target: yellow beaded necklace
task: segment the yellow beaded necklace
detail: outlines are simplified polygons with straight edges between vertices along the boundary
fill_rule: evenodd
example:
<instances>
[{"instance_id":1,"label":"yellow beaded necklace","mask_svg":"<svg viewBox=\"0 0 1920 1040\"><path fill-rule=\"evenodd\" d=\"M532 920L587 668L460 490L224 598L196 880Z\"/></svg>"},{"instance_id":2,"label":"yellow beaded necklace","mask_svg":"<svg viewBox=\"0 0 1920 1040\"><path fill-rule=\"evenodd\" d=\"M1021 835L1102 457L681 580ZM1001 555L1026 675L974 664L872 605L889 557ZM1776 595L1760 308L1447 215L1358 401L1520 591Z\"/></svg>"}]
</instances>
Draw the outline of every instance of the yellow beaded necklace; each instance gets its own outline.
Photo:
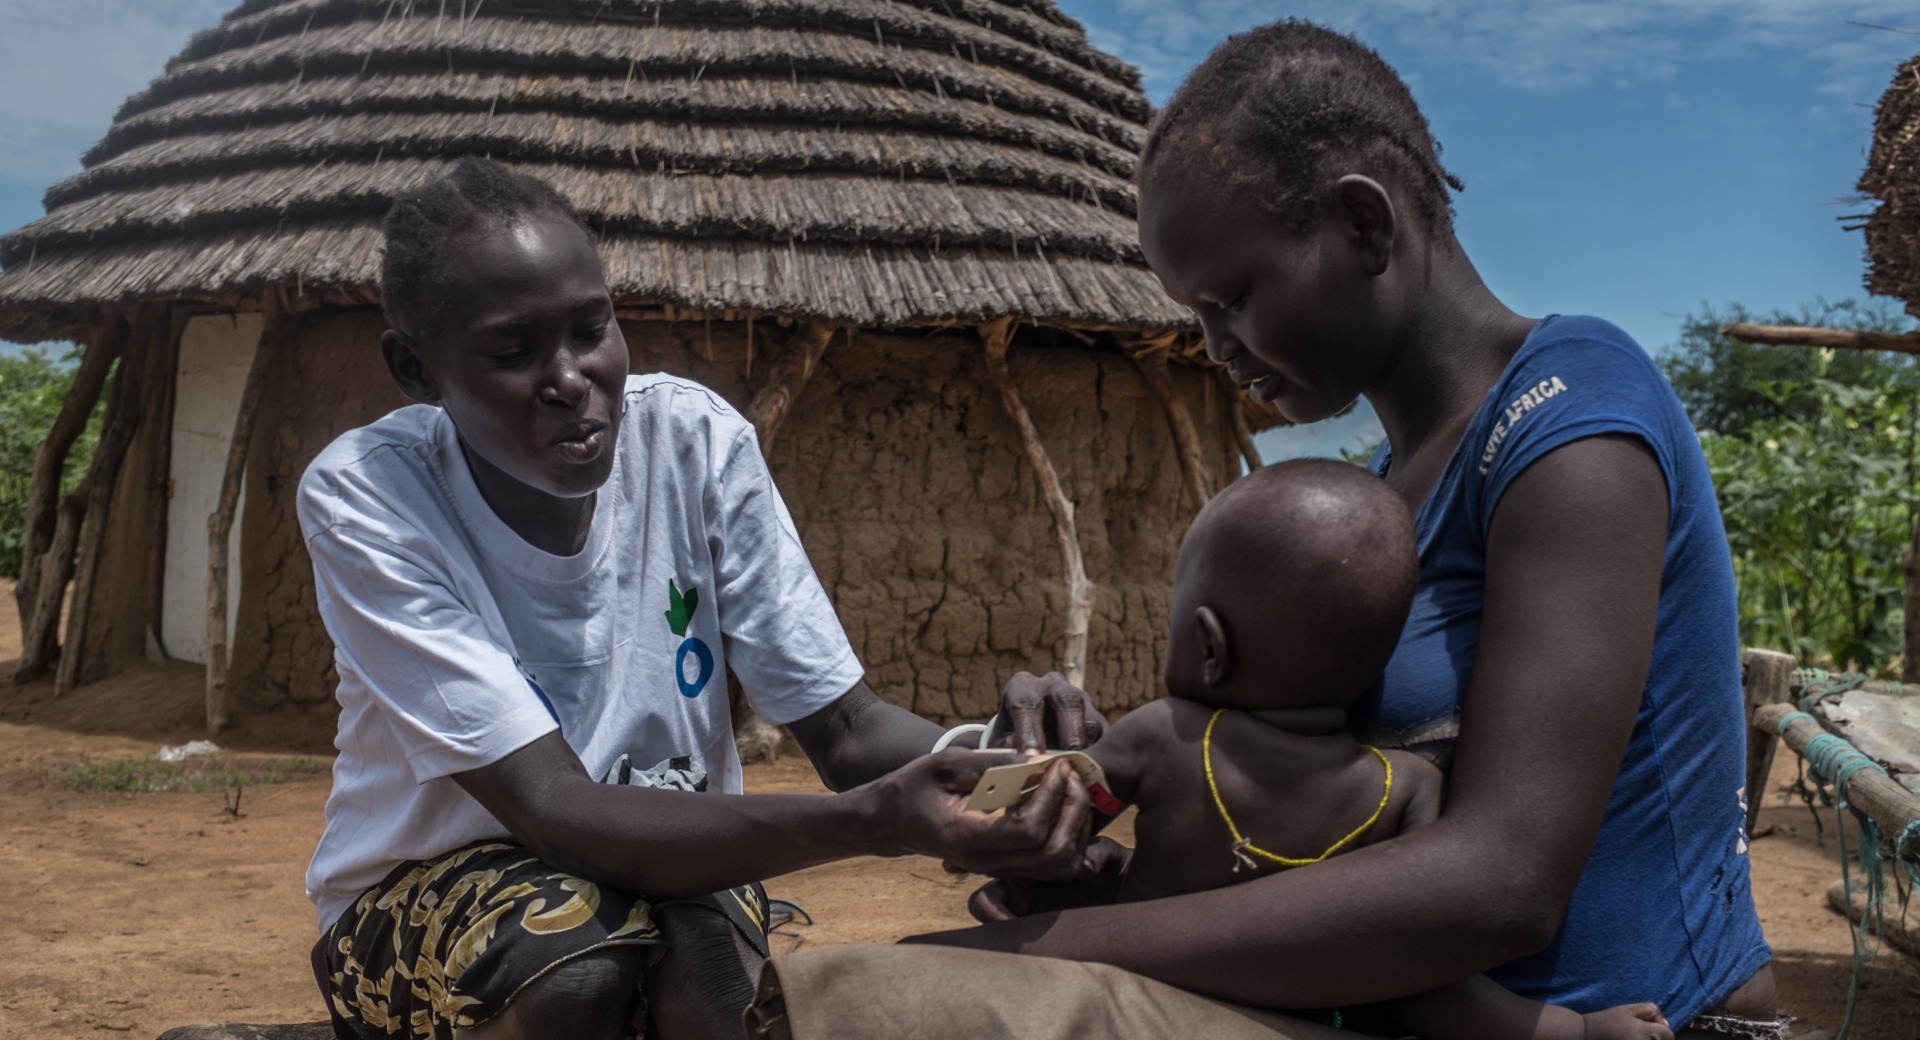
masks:
<instances>
[{"instance_id":1,"label":"yellow beaded necklace","mask_svg":"<svg viewBox=\"0 0 1920 1040\"><path fill-rule=\"evenodd\" d=\"M1203 761L1207 781L1215 806L1234 840L1232 851L1236 859L1233 871L1237 874L1243 866L1258 870L1258 864L1251 856L1256 856L1284 867L1300 867L1320 862L1343 849L1367 832L1380 818L1390 798L1393 778L1392 766L1387 757L1376 747L1360 745L1379 759L1385 770L1383 790L1379 803L1365 822L1320 854L1311 858L1293 858L1278 855L1256 847L1241 833L1228 812L1217 786L1211 760L1211 740L1216 724L1227 709L1219 709L1212 715L1203 735Z\"/></svg>"}]
</instances>

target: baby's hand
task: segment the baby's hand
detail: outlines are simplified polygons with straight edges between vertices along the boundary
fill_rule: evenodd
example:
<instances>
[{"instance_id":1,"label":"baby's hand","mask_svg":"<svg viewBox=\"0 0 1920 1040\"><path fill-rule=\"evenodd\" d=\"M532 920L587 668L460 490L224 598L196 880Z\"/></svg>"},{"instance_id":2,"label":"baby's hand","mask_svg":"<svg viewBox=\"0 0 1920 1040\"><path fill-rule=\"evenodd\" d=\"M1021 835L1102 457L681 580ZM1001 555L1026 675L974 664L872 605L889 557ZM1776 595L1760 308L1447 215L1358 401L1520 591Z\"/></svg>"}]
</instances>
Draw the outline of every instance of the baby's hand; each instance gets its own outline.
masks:
<instances>
[{"instance_id":1,"label":"baby's hand","mask_svg":"<svg viewBox=\"0 0 1920 1040\"><path fill-rule=\"evenodd\" d=\"M1654 1003L1638 1003L1620 1006L1583 1015L1585 1040L1673 1040L1674 1034L1669 1024Z\"/></svg>"},{"instance_id":2,"label":"baby's hand","mask_svg":"<svg viewBox=\"0 0 1920 1040\"><path fill-rule=\"evenodd\" d=\"M968 909L980 922L1003 921L1034 914L1114 903L1132 851L1105 836L1088 845L1078 877L1062 880L1038 880L1014 878L998 878L975 892L969 900Z\"/></svg>"}]
</instances>

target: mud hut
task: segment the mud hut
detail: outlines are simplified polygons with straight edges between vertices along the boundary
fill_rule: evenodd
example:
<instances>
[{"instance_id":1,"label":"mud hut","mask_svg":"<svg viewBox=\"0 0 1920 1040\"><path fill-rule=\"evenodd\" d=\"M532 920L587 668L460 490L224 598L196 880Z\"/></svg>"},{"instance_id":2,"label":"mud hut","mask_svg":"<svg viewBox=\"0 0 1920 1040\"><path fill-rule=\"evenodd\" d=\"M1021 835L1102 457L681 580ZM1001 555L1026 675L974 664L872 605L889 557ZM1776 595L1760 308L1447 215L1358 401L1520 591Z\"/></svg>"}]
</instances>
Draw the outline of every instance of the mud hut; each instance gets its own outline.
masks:
<instances>
[{"instance_id":1,"label":"mud hut","mask_svg":"<svg viewBox=\"0 0 1920 1040\"><path fill-rule=\"evenodd\" d=\"M150 657L207 662L210 726L234 712L329 701L335 678L291 501L302 468L331 438L402 403L377 357L379 220L390 199L471 154L486 154L555 183L594 224L636 369L683 373L715 387L753 418L807 545L878 691L935 719L984 713L1013 669L1066 666L1117 709L1155 696L1172 553L1194 507L1252 456L1244 402L1205 364L1187 314L1164 297L1136 249L1130 176L1150 111L1133 69L1100 51L1048 0L458 0L248 0L190 42L151 86L128 100L79 173L49 190L46 216L0 239L0 337L85 343L76 390L38 460L20 593L27 678L55 669L61 690ZM106 397L102 444L81 486L62 498L53 479L89 408ZM62 634L57 604L71 583L74 604Z\"/></svg>"},{"instance_id":2,"label":"mud hut","mask_svg":"<svg viewBox=\"0 0 1920 1040\"><path fill-rule=\"evenodd\" d=\"M1920 55L1901 64L1876 108L1874 141L1858 187L1879 204L1865 220L1864 227L1869 264L1865 287L1871 292L1903 299L1909 313L1920 318Z\"/></svg>"}]
</instances>

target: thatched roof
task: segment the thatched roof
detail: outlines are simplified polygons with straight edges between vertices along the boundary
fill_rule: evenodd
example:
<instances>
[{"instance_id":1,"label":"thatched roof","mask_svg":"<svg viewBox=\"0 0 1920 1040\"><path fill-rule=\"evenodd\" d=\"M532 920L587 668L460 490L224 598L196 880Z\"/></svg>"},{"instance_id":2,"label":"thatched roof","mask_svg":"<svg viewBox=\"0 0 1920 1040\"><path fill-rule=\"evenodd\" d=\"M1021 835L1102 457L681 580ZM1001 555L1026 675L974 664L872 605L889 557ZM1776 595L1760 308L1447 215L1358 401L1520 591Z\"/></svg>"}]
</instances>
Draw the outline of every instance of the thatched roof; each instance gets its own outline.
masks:
<instances>
[{"instance_id":1,"label":"thatched roof","mask_svg":"<svg viewBox=\"0 0 1920 1040\"><path fill-rule=\"evenodd\" d=\"M1920 318L1920 56L1902 63L1877 107L1874 140L1866 169L1858 185L1862 191L1879 200L1878 208L1866 219L1865 232L1869 262L1867 287L1871 292L1905 299L1908 311Z\"/></svg>"},{"instance_id":2,"label":"thatched roof","mask_svg":"<svg viewBox=\"0 0 1920 1040\"><path fill-rule=\"evenodd\" d=\"M128 99L81 172L48 191L48 215L0 239L0 336L31 338L68 331L107 309L144 300L240 300L276 286L314 299L370 301L377 282L380 218L389 200L468 154L488 154L558 185L601 231L610 282L622 303L812 317L851 325L900 327L1014 316L1052 326L1157 331L1186 326L1189 316L1163 296L1134 243L1132 169L1150 111L1133 68L1091 47L1082 28L1046 0L249 0L195 38L147 90Z\"/></svg>"}]
</instances>

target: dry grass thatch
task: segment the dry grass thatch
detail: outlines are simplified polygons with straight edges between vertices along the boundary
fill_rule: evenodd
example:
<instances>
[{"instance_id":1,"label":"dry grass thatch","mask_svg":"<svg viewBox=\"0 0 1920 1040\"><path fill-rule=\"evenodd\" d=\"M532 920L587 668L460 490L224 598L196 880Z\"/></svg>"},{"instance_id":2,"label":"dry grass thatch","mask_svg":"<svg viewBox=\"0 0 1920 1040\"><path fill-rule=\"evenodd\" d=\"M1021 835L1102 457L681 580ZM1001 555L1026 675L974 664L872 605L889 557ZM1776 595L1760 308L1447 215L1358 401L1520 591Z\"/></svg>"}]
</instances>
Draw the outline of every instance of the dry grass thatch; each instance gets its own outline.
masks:
<instances>
[{"instance_id":1,"label":"dry grass thatch","mask_svg":"<svg viewBox=\"0 0 1920 1040\"><path fill-rule=\"evenodd\" d=\"M1903 298L1910 313L1920 317L1920 56L1903 63L1877 106L1874 141L1865 173L1858 184L1861 190L1879 200L1879 208L1866 220L1865 231L1870 264L1867 286L1871 292Z\"/></svg>"},{"instance_id":2,"label":"dry grass thatch","mask_svg":"<svg viewBox=\"0 0 1920 1040\"><path fill-rule=\"evenodd\" d=\"M863 326L905 326L1011 317L1054 326L1155 332L1187 326L1190 317L1162 295L1134 244L1132 168L1150 110L1133 69L1089 46L1082 28L1044 0L246 0L216 27L198 35L149 88L129 99L80 172L48 191L48 215L0 239L0 337L33 338L67 332L104 310L152 298L236 301L271 289L321 299L368 299L376 287L379 217L393 196L444 170L459 155L486 154L548 179L569 196L600 232L610 280L623 303L784 314Z\"/></svg>"}]
</instances>

